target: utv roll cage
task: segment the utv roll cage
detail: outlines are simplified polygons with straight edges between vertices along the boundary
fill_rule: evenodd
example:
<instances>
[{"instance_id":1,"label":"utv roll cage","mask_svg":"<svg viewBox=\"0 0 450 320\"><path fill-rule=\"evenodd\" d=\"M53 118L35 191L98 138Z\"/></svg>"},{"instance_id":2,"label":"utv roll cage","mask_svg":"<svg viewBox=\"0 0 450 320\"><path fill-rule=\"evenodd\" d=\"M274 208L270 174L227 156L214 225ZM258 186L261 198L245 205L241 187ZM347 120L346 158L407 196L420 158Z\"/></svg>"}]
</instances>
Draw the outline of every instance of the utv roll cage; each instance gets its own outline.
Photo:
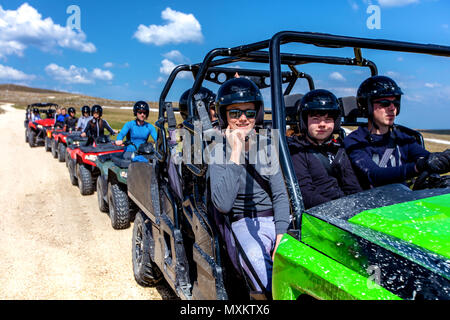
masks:
<instances>
[{"instance_id":1,"label":"utv roll cage","mask_svg":"<svg viewBox=\"0 0 450 320\"><path fill-rule=\"evenodd\" d=\"M52 103L35 103L28 105L26 109L26 115L27 119L28 117L32 112L33 108L37 108L39 109L39 113L44 113L48 116L46 117L51 117L56 111L57 106L58 108L58 104Z\"/></svg>"}]
</instances>

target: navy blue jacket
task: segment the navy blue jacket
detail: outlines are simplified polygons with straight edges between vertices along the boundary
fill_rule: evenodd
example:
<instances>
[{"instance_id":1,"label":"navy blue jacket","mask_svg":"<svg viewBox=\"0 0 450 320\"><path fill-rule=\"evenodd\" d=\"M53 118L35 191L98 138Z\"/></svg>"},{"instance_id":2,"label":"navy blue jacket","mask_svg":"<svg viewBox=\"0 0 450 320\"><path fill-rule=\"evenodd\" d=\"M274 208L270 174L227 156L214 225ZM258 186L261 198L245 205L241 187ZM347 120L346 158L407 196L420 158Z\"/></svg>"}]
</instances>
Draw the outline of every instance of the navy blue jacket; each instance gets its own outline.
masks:
<instances>
[{"instance_id":1,"label":"navy blue jacket","mask_svg":"<svg viewBox=\"0 0 450 320\"><path fill-rule=\"evenodd\" d=\"M370 134L367 127L360 127L347 136L344 141L345 147L358 177L363 187L367 188L396 183L404 183L409 179L417 175L414 167L418 158L423 157L427 157L429 154L414 138L398 130L392 135L392 131L384 135ZM394 140L395 149L386 165L383 169L378 164L388 146L390 138Z\"/></svg>"},{"instance_id":2,"label":"navy blue jacket","mask_svg":"<svg viewBox=\"0 0 450 320\"><path fill-rule=\"evenodd\" d=\"M349 159L345 152L343 152L339 162L334 161L333 168L333 175L330 175L325 167L316 156L313 152L320 152L331 162L336 155L339 149L343 149L343 145L341 141L333 140L329 143L318 146L311 143L303 138L296 137L288 139L289 148L293 163L295 172L298 180L302 195L305 209L351 194L361 191L363 191L353 170Z\"/></svg>"}]
</instances>

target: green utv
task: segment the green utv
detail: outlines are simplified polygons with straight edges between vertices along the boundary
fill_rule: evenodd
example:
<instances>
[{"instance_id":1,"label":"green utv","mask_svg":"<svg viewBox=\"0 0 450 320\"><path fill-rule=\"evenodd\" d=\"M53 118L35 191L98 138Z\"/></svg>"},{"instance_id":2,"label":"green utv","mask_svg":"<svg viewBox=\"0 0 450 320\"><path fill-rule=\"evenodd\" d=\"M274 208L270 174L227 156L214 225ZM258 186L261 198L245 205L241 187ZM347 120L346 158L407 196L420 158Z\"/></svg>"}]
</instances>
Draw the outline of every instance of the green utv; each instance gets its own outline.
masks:
<instances>
[{"instance_id":1,"label":"green utv","mask_svg":"<svg viewBox=\"0 0 450 320\"><path fill-rule=\"evenodd\" d=\"M158 140L153 151L146 154L147 162L131 162L128 171L128 195L138 207L133 229L132 248L133 273L137 282L145 286L153 285L164 278L177 295L183 299L301 299L309 296L318 299L450 299L449 225L450 189L434 188L413 191L402 184L394 184L365 191L305 210L301 194L291 161L285 133L287 125L295 125L296 104L303 95L296 85L297 78L306 78L309 90L316 89L312 77L302 71L304 65L313 63L368 68L372 76L378 74L377 65L361 56L361 48L450 56L450 47L299 32L280 32L268 40L231 48L217 48L207 54L201 64L177 66L172 72L161 94L159 105ZM199 164L173 161L178 148L171 144L170 131L175 128L172 104L166 101L167 94L177 74L182 71L192 72L195 80L188 98L188 118L182 123L192 142L197 136L196 120L202 123L200 134L206 136L214 129L205 106L193 99L202 86L203 81L220 85L237 73L242 77L249 77L261 89L270 89L271 111L266 110L265 130L279 129L279 153L280 167L284 175L291 206L292 223L289 232L283 238L275 254L272 281L272 297L255 293L246 285L248 274L240 275L232 266L210 210L208 168L205 160ZM340 54L347 47L353 49L354 57L324 56L280 52L280 45L292 42L314 44L322 50L339 50ZM343 125L359 125L355 97L340 97L344 118ZM220 66L239 62L264 64L271 69L261 70ZM208 142L202 139L201 151L193 149L192 156L204 157ZM399 130L407 131L423 144L420 133L398 125ZM432 186L424 176L415 181L415 189L425 185Z\"/></svg>"},{"instance_id":2,"label":"green utv","mask_svg":"<svg viewBox=\"0 0 450 320\"><path fill-rule=\"evenodd\" d=\"M129 199L127 192L127 180L128 168L131 163L131 159L123 159L123 153L115 153L99 156L96 162L97 167L101 173L97 179L97 195L99 210L103 212L108 213L111 220L111 224L114 229L124 229L129 227L134 216L136 207L131 199ZM124 145L133 144L131 141L125 141Z\"/></svg>"}]
</instances>

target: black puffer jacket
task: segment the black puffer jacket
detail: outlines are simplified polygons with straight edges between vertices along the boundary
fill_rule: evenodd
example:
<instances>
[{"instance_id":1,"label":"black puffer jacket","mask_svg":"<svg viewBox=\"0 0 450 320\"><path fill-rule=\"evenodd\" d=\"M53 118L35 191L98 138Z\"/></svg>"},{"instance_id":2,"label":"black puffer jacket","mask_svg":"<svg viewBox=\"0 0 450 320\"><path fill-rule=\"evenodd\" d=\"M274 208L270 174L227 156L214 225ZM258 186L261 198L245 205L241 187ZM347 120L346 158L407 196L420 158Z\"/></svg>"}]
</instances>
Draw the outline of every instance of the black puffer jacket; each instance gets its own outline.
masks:
<instances>
[{"instance_id":1,"label":"black puffer jacket","mask_svg":"<svg viewBox=\"0 0 450 320\"><path fill-rule=\"evenodd\" d=\"M361 191L362 189L353 170L348 157L343 148L343 143L339 140L332 140L325 144L319 145L314 145L305 139L297 137L287 139L295 171L299 183L305 207L307 209L328 201ZM330 174L320 159L331 164L329 168ZM339 149L342 150L336 160L335 159ZM323 154L322 159L317 153Z\"/></svg>"}]
</instances>

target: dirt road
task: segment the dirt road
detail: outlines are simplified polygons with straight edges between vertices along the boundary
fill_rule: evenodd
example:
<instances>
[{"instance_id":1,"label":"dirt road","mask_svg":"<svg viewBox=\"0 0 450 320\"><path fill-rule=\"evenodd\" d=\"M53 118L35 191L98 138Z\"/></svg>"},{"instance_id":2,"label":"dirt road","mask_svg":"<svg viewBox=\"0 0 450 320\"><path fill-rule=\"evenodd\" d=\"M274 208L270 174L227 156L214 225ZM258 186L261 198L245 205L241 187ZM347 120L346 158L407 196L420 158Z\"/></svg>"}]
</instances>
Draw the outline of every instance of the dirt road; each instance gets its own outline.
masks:
<instances>
[{"instance_id":1,"label":"dirt road","mask_svg":"<svg viewBox=\"0 0 450 320\"><path fill-rule=\"evenodd\" d=\"M118 231L111 228L109 217L98 210L96 195L88 196L81 196L78 188L71 185L65 163L60 163L41 147L31 148L25 143L23 122L25 113L9 106L1 105L6 112L0 115L0 284L0 299L151 299L158 300L172 297L172 293L165 284L152 288L141 288L134 280L131 261L131 246L132 228Z\"/></svg>"}]
</instances>

